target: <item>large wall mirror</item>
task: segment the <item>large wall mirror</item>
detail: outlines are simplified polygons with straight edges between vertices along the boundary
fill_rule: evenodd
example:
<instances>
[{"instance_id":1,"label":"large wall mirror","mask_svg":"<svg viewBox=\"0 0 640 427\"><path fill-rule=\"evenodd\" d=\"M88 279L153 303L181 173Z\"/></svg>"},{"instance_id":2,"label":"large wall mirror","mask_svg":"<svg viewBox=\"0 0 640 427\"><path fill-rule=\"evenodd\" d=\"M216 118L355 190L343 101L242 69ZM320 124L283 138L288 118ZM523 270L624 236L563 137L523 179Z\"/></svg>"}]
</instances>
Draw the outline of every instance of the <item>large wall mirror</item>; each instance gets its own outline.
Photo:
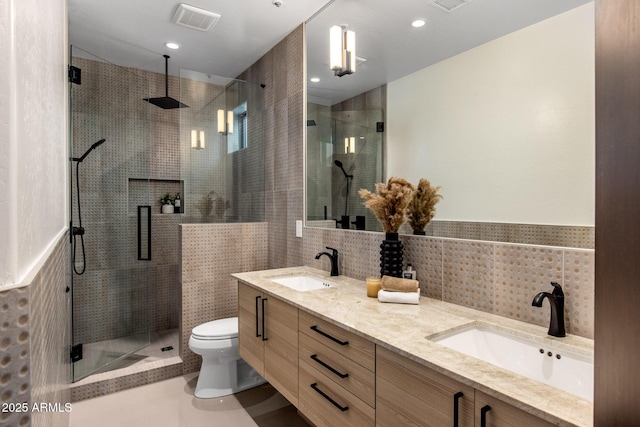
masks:
<instances>
[{"instance_id":1,"label":"large wall mirror","mask_svg":"<svg viewBox=\"0 0 640 427\"><path fill-rule=\"evenodd\" d=\"M381 0L334 0L307 22L307 138L306 225L380 231L379 222L365 209L357 192L361 188L374 189L375 183L397 175L415 183L422 177L441 187L442 200L426 233L437 236L593 248L595 201L595 136L594 3L587 0L406 0L392 5ZM356 34L355 72L337 77L329 66L330 27L339 26ZM416 19L426 22L422 27L411 26Z\"/></svg>"}]
</instances>

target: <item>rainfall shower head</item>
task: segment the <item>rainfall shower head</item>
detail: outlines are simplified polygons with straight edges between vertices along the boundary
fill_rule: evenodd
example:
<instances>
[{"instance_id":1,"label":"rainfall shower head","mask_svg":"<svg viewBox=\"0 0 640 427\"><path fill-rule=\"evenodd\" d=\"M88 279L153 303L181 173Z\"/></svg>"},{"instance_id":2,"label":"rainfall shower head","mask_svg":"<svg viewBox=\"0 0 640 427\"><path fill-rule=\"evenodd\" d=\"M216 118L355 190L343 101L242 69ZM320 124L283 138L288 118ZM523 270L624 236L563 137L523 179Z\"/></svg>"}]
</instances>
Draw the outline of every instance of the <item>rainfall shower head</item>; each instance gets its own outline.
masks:
<instances>
[{"instance_id":1,"label":"rainfall shower head","mask_svg":"<svg viewBox=\"0 0 640 427\"><path fill-rule=\"evenodd\" d=\"M343 166L343 163L340 161L335 159L334 164L341 169L346 178L353 178L353 175L351 175L347 174Z\"/></svg>"},{"instance_id":2,"label":"rainfall shower head","mask_svg":"<svg viewBox=\"0 0 640 427\"><path fill-rule=\"evenodd\" d=\"M91 146L81 157L77 158L75 158L75 157L71 159L72 161L81 162L86 158L91 151L95 149L103 143L106 142L104 138L100 140L91 145Z\"/></svg>"},{"instance_id":3,"label":"rainfall shower head","mask_svg":"<svg viewBox=\"0 0 640 427\"><path fill-rule=\"evenodd\" d=\"M169 92L168 83L168 59L171 58L167 55L163 55L165 59L165 97L148 98L144 98L144 100L152 104L164 109L187 108L189 106L173 98L169 97L168 92Z\"/></svg>"}]
</instances>

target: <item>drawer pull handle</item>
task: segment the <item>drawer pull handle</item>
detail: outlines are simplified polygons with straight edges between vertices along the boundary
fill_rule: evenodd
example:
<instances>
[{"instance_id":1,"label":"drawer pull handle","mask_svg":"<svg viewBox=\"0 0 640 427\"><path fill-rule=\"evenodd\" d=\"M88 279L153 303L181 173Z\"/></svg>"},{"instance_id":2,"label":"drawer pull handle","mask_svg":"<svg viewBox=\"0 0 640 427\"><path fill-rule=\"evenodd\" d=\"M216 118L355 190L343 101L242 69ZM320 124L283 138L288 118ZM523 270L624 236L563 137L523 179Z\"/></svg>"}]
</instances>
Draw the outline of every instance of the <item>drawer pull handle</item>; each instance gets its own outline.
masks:
<instances>
[{"instance_id":1,"label":"drawer pull handle","mask_svg":"<svg viewBox=\"0 0 640 427\"><path fill-rule=\"evenodd\" d=\"M256 337L261 337L261 335L259 331L259 301L261 297L262 296L256 296L256 300L255 305L256 305L255 310L255 320L256 328L255 326L256 332Z\"/></svg>"},{"instance_id":2,"label":"drawer pull handle","mask_svg":"<svg viewBox=\"0 0 640 427\"><path fill-rule=\"evenodd\" d=\"M347 373L342 373L318 358L316 354L314 354L310 355L311 360L312 359L316 362L332 372L333 373L343 379L348 377L350 375Z\"/></svg>"},{"instance_id":3,"label":"drawer pull handle","mask_svg":"<svg viewBox=\"0 0 640 427\"><path fill-rule=\"evenodd\" d=\"M310 327L310 329L333 341L343 346L347 345L350 343L347 341L341 341L325 332L320 330L316 325Z\"/></svg>"},{"instance_id":4,"label":"drawer pull handle","mask_svg":"<svg viewBox=\"0 0 640 427\"><path fill-rule=\"evenodd\" d=\"M454 394L454 396L453 421L453 425L454 427L458 427L459 421L459 399L463 397L464 396L463 392L458 392Z\"/></svg>"},{"instance_id":5,"label":"drawer pull handle","mask_svg":"<svg viewBox=\"0 0 640 427\"><path fill-rule=\"evenodd\" d=\"M332 404L343 412L347 411L349 409L348 406L342 406L322 391L318 388L317 383L314 383L309 386L312 388Z\"/></svg>"},{"instance_id":6,"label":"drawer pull handle","mask_svg":"<svg viewBox=\"0 0 640 427\"><path fill-rule=\"evenodd\" d=\"M491 410L491 407L488 405L486 405L481 408L481 427L486 427L487 423L486 422L486 416L487 412Z\"/></svg>"},{"instance_id":7,"label":"drawer pull handle","mask_svg":"<svg viewBox=\"0 0 640 427\"><path fill-rule=\"evenodd\" d=\"M267 341L268 339L266 335L265 324L265 301L269 300L267 299L269 298L262 298L261 302L262 308L262 341Z\"/></svg>"}]
</instances>

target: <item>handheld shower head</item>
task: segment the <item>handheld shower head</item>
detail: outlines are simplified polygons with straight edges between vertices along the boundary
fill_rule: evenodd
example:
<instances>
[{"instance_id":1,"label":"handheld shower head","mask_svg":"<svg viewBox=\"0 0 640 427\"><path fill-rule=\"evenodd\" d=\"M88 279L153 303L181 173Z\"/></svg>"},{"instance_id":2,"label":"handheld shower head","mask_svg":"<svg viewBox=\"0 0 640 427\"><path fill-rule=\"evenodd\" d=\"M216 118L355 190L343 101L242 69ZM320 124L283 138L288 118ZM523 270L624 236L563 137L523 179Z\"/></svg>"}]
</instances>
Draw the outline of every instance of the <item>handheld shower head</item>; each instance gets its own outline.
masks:
<instances>
[{"instance_id":1,"label":"handheld shower head","mask_svg":"<svg viewBox=\"0 0 640 427\"><path fill-rule=\"evenodd\" d=\"M103 139L100 140L95 143L91 146L91 149L95 149L96 148L106 141L107 140L103 138Z\"/></svg>"},{"instance_id":2,"label":"handheld shower head","mask_svg":"<svg viewBox=\"0 0 640 427\"><path fill-rule=\"evenodd\" d=\"M82 156L78 158L74 157L71 160L73 161L82 162L88 155L91 151L95 149L99 146L106 141L104 138L100 140L91 145L91 146Z\"/></svg>"},{"instance_id":3,"label":"handheld shower head","mask_svg":"<svg viewBox=\"0 0 640 427\"><path fill-rule=\"evenodd\" d=\"M336 160L335 159L334 164L341 169L346 178L353 178L353 175L351 175L347 174L343 166L343 164L340 160Z\"/></svg>"}]
</instances>

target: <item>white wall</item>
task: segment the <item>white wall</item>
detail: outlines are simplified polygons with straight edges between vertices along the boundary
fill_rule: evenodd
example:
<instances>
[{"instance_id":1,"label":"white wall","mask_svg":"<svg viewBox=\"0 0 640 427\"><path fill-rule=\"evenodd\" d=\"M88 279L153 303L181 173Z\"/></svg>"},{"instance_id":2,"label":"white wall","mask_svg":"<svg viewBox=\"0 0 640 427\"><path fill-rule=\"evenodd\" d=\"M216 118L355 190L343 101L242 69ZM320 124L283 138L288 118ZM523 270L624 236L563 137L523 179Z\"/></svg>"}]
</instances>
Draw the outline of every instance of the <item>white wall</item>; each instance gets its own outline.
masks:
<instances>
[{"instance_id":1,"label":"white wall","mask_svg":"<svg viewBox=\"0 0 640 427\"><path fill-rule=\"evenodd\" d=\"M65 0L0 0L0 115L0 187L2 191L0 209L0 289L28 284L68 226L68 193L67 182L68 166L67 111L68 97L66 77L67 55L67 12Z\"/></svg>"},{"instance_id":2,"label":"white wall","mask_svg":"<svg viewBox=\"0 0 640 427\"><path fill-rule=\"evenodd\" d=\"M402 176L416 183L423 176L435 185L441 185L444 198L437 207L436 219L452 220L593 226L595 205L595 135L594 4L590 3L501 38L419 71L388 85L388 176Z\"/></svg>"}]
</instances>

